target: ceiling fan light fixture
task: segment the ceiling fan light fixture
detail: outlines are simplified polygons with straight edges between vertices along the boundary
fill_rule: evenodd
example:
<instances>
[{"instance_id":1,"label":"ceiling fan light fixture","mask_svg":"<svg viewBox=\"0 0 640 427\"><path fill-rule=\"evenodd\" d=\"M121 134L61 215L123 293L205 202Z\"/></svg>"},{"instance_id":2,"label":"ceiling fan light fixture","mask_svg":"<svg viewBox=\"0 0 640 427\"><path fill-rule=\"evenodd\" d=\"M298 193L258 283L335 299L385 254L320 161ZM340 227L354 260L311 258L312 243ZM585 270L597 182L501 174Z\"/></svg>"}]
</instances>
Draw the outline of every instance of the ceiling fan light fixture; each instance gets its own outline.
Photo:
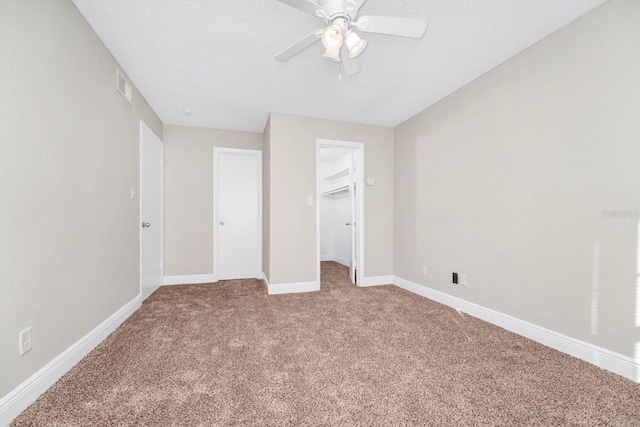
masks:
<instances>
[{"instance_id":1,"label":"ceiling fan light fixture","mask_svg":"<svg viewBox=\"0 0 640 427\"><path fill-rule=\"evenodd\" d=\"M324 29L322 35L321 39L324 46L327 50L332 49L339 49L342 45L344 41L342 30L339 26L335 25L330 25Z\"/></svg>"},{"instance_id":2,"label":"ceiling fan light fixture","mask_svg":"<svg viewBox=\"0 0 640 427\"><path fill-rule=\"evenodd\" d=\"M324 29L321 37L322 43L326 49L322 57L325 59L336 62L340 62L340 49L344 42L344 37L342 33L342 29L336 25L330 25Z\"/></svg>"},{"instance_id":3,"label":"ceiling fan light fixture","mask_svg":"<svg viewBox=\"0 0 640 427\"><path fill-rule=\"evenodd\" d=\"M325 52L323 53L322 58L332 61L337 62L341 62L340 55L340 47L337 47L333 48L327 48Z\"/></svg>"},{"instance_id":4,"label":"ceiling fan light fixture","mask_svg":"<svg viewBox=\"0 0 640 427\"><path fill-rule=\"evenodd\" d=\"M354 58L361 54L367 45L367 40L360 38L357 33L350 30L347 33L344 39L344 43L345 43L349 51L349 57Z\"/></svg>"}]
</instances>

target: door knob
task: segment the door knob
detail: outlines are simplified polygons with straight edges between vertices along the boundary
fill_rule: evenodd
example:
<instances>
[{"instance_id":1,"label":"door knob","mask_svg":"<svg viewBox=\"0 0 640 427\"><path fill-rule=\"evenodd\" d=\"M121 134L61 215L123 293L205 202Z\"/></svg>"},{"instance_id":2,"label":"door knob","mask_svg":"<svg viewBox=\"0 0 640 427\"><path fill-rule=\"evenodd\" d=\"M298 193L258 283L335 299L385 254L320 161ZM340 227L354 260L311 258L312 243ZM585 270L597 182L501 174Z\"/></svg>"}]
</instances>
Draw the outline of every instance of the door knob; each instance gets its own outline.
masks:
<instances>
[{"instance_id":1,"label":"door knob","mask_svg":"<svg viewBox=\"0 0 640 427\"><path fill-rule=\"evenodd\" d=\"M220 221L220 225L223 226L226 224L222 221Z\"/></svg>"},{"instance_id":2,"label":"door knob","mask_svg":"<svg viewBox=\"0 0 640 427\"><path fill-rule=\"evenodd\" d=\"M148 228L150 227L150 223L148 223L142 222L142 228Z\"/></svg>"},{"instance_id":3,"label":"door knob","mask_svg":"<svg viewBox=\"0 0 640 427\"><path fill-rule=\"evenodd\" d=\"M349 226L352 224L349 222L348 222L344 225Z\"/></svg>"}]
</instances>

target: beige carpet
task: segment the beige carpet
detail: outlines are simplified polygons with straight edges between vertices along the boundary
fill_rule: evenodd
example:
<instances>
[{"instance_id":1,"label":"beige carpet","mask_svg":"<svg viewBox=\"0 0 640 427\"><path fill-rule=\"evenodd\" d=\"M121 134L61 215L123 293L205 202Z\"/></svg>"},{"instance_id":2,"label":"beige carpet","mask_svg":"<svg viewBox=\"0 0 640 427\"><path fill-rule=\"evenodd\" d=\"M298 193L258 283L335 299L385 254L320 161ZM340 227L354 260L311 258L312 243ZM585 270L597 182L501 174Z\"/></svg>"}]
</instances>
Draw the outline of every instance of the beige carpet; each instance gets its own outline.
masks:
<instances>
[{"instance_id":1,"label":"beige carpet","mask_svg":"<svg viewBox=\"0 0 640 427\"><path fill-rule=\"evenodd\" d=\"M361 289L349 284L347 270L335 263L323 263L321 292L267 297L264 285L258 280L225 281L217 284L164 287L155 292L132 317L15 420L14 425L78 426L93 425L211 426L224 425L323 425L330 426L367 425L487 425L496 426L601 425L624 426L640 425L640 385L433 302L392 286Z\"/></svg>"}]
</instances>

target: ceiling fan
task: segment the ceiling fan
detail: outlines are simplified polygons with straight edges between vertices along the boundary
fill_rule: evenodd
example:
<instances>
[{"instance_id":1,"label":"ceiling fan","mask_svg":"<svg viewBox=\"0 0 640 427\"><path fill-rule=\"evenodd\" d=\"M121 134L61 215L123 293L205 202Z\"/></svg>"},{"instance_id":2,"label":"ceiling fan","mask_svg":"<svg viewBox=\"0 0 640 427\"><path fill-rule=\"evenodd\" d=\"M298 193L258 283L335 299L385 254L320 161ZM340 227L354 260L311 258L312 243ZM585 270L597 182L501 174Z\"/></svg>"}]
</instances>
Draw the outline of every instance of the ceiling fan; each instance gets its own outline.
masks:
<instances>
[{"instance_id":1,"label":"ceiling fan","mask_svg":"<svg viewBox=\"0 0 640 427\"><path fill-rule=\"evenodd\" d=\"M321 40L325 49L322 58L341 63L345 76L352 76L360 71L358 57L366 47L367 41L361 38L355 31L392 35L420 39L426 33L427 23L424 19L413 18L365 15L358 17L359 10L366 0L317 0L319 3L309 0L278 0L284 3L322 19L326 24L325 28L314 31L281 52L275 57L278 61L285 62Z\"/></svg>"}]
</instances>

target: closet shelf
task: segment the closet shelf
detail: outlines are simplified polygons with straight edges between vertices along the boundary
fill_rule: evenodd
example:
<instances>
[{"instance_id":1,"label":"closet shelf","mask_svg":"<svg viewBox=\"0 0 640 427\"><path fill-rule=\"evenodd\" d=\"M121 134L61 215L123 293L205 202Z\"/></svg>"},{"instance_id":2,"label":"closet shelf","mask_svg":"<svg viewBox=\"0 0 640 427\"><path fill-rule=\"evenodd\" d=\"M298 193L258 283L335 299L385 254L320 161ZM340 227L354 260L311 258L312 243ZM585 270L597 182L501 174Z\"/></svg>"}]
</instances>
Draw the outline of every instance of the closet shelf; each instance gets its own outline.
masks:
<instances>
[{"instance_id":1,"label":"closet shelf","mask_svg":"<svg viewBox=\"0 0 640 427\"><path fill-rule=\"evenodd\" d=\"M349 193L349 185L344 185L328 191L325 191L322 195L326 197L330 197L335 198L347 196Z\"/></svg>"},{"instance_id":2,"label":"closet shelf","mask_svg":"<svg viewBox=\"0 0 640 427\"><path fill-rule=\"evenodd\" d=\"M325 181L334 181L345 177L349 175L349 168L345 168L341 170L324 178Z\"/></svg>"}]
</instances>

